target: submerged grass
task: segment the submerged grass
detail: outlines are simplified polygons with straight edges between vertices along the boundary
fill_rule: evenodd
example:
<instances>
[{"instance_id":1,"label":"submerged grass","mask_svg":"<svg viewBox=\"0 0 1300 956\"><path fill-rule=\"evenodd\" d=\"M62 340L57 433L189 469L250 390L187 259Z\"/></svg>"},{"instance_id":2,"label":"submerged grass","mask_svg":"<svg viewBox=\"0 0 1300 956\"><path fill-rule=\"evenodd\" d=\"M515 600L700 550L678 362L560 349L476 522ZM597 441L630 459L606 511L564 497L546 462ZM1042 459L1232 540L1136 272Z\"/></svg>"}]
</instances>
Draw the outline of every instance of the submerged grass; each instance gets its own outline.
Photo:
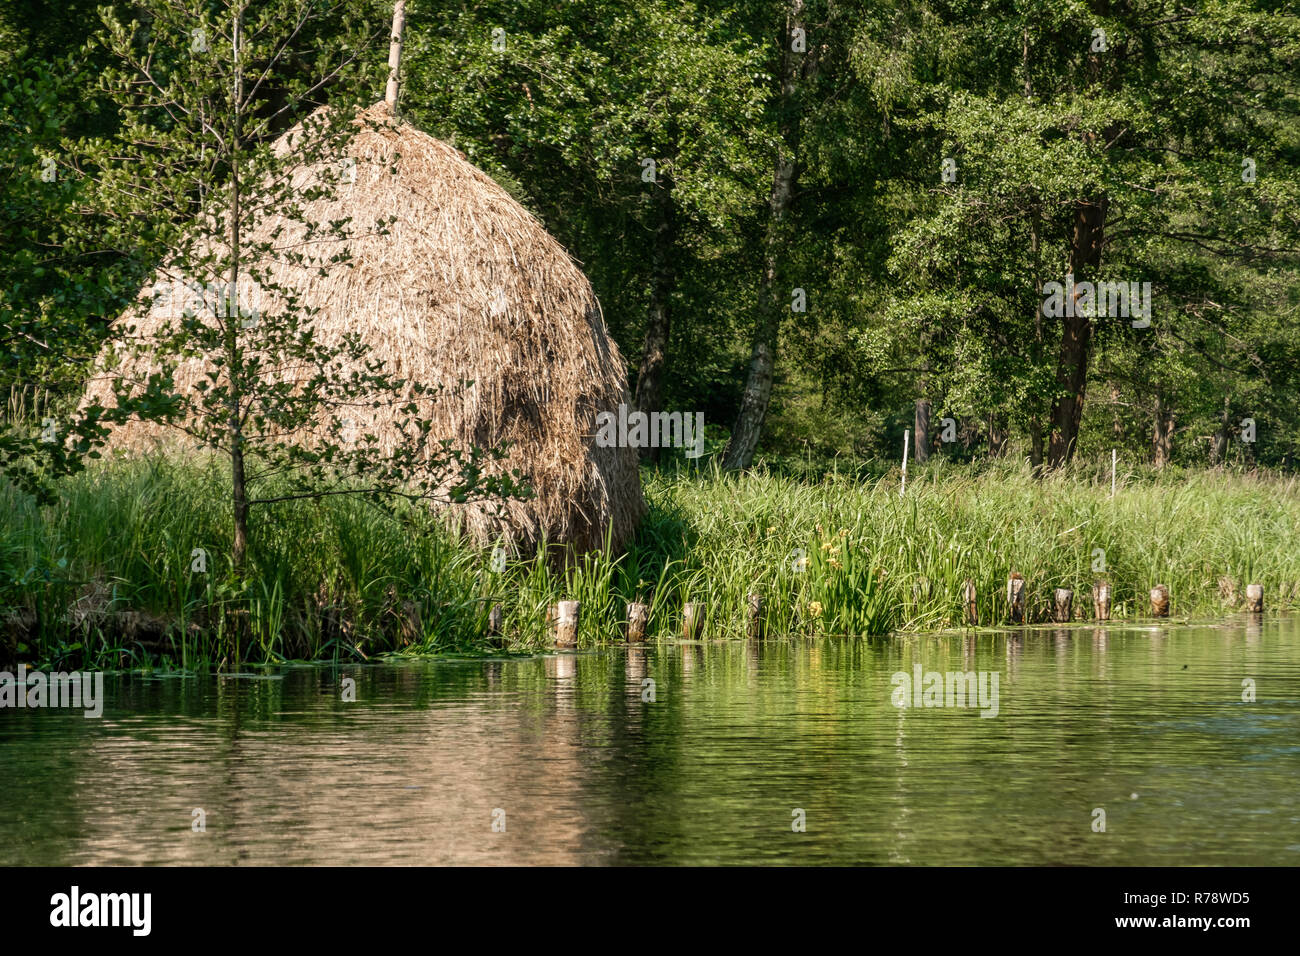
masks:
<instances>
[{"instance_id":1,"label":"submerged grass","mask_svg":"<svg viewBox=\"0 0 1300 956\"><path fill-rule=\"evenodd\" d=\"M1076 618L1091 617L1089 589L1099 578L1112 582L1115 618L1145 616L1150 586L1167 584L1179 618L1241 609L1247 582L1263 584L1270 611L1300 606L1300 506L1292 477L1217 471L1128 474L1112 499L1105 470L1085 465L1040 481L1013 461L975 467L934 463L911 472L906 496L899 496L897 472L793 476L781 473L651 472L644 475L651 512L626 553L592 552L563 566L534 555L504 562L456 537L418 506L389 512L364 499L336 497L255 510L249 568L244 580L233 580L225 555L231 527L218 465L164 458L105 463L62 483L58 505L42 508L12 488L0 488L0 659L50 667L160 664L191 669L236 661L349 660L487 648L488 609L503 606L509 647L526 651L547 644L546 607L562 598L582 601L580 644L619 639L628 600L652 603L651 638L676 638L684 601L707 602L709 636L742 636L749 592L765 594L768 633L878 633L959 625L963 580L976 582L983 624L1006 621L1005 579L1013 569L1026 576L1029 621L1048 621L1055 587L1074 589Z\"/></svg>"}]
</instances>

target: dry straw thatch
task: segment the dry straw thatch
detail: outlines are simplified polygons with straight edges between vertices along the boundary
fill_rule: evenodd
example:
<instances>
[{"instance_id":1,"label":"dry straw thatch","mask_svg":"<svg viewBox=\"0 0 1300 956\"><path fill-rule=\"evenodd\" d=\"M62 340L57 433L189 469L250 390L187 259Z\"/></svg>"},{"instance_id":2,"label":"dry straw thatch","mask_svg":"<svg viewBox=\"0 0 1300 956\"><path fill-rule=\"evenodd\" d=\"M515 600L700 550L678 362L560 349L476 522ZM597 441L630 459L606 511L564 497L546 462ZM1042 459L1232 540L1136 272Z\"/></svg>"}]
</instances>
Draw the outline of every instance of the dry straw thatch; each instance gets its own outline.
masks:
<instances>
[{"instance_id":1,"label":"dry straw thatch","mask_svg":"<svg viewBox=\"0 0 1300 956\"><path fill-rule=\"evenodd\" d=\"M521 469L536 493L533 499L491 506L480 503L447 506L455 523L483 543L502 536L524 551L544 539L583 550L601 546L608 532L616 548L628 542L645 510L635 449L597 447L595 415L628 401L625 364L607 330L590 283L560 244L509 194L452 147L393 117L383 102L363 112L347 152L355 162L355 179L339 184L333 196L304 204L307 221L322 222L350 217L361 226L395 215L385 236L361 228L345 240L352 266L329 269L326 274L280 262L262 264L278 283L296 289L303 303L320 310L309 321L320 342L337 343L345 333L358 333L392 376L447 388L428 408L433 437L486 447L512 443L504 467ZM110 446L138 452L156 446L177 431L133 421L114 430ZM174 310L156 302L130 319L138 336L148 337L174 318ZM302 226L275 218L259 223L250 239L269 240L277 226L286 231L275 245L291 245ZM190 359L175 371L178 389L192 388L211 366L206 360ZM394 428L384 432L387 410L358 417L357 426L392 441L403 440ZM306 185L337 173L338 165L296 168L293 179ZM142 359L128 359L113 374L140 381L149 370ZM91 382L86 399L110 404L112 391L107 376ZM297 127L276 142L281 155L291 152ZM466 379L475 384L452 394L453 386ZM330 255L328 245L312 255Z\"/></svg>"}]
</instances>

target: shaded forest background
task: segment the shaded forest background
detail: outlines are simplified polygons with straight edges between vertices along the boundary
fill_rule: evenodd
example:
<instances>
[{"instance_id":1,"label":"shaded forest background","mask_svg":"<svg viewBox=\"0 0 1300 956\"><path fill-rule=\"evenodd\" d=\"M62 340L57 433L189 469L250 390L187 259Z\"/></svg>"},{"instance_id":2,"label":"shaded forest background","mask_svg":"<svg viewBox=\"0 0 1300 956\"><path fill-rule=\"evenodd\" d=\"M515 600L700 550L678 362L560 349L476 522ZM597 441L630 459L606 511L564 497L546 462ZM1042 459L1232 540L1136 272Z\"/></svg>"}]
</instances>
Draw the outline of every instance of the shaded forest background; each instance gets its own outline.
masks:
<instances>
[{"instance_id":1,"label":"shaded forest background","mask_svg":"<svg viewBox=\"0 0 1300 956\"><path fill-rule=\"evenodd\" d=\"M640 408L702 411L726 465L746 466L752 456L898 456L905 427L917 433L917 452L961 459L1016 454L1050 466L1115 448L1161 465L1236 462L1294 466L1300 441L1300 12L1283 0L968 0L680 2L676 0L410 0L400 110L419 126L454 144L528 206L585 267L634 376L630 384ZM97 91L99 2L3 0L0 20L0 386L73 395L102 328L132 298L151 266L120 243L106 255L80 208L75 180L38 190L42 160L76 138L120 136L119 107ZM1103 316L1044 317L1044 284L1080 280L1152 283L1150 327ZM318 0L343 30L367 39L372 89L326 88L323 101L357 103L381 98L391 5L387 0ZM289 67L310 75L313 52L327 37L304 35Z\"/></svg>"}]
</instances>

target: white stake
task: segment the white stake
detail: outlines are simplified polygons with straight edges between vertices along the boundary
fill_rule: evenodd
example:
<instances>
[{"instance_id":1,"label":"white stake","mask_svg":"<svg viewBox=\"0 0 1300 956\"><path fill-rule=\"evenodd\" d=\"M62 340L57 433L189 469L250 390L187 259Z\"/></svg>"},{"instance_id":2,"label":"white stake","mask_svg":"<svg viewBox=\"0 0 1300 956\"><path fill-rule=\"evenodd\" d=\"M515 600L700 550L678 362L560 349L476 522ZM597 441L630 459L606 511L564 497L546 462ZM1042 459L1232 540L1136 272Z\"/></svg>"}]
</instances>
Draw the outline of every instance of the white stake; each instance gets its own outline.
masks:
<instances>
[{"instance_id":1,"label":"white stake","mask_svg":"<svg viewBox=\"0 0 1300 956\"><path fill-rule=\"evenodd\" d=\"M1113 447L1112 452L1112 468L1111 497L1114 497L1116 485L1116 468L1117 452Z\"/></svg>"},{"instance_id":2,"label":"white stake","mask_svg":"<svg viewBox=\"0 0 1300 956\"><path fill-rule=\"evenodd\" d=\"M909 444L910 430L905 429L904 444L902 466L902 482L900 490L900 497L904 495L906 486L908 456Z\"/></svg>"}]
</instances>

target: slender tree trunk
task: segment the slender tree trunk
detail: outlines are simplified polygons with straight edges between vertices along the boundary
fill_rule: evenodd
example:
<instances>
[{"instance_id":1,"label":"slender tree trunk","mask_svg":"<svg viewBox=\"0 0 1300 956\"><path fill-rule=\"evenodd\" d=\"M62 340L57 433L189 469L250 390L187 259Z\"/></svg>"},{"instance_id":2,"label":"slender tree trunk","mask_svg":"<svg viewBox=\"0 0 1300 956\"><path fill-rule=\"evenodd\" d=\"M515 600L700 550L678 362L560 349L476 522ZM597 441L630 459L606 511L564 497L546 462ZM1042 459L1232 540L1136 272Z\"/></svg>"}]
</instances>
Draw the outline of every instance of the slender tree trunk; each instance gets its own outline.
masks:
<instances>
[{"instance_id":1,"label":"slender tree trunk","mask_svg":"<svg viewBox=\"0 0 1300 956\"><path fill-rule=\"evenodd\" d=\"M655 194L655 203L657 220L653 240L650 297L643 347L637 382L635 401L637 409L648 414L663 410L666 357L671 324L670 301L676 282L675 258L676 214L671 181L666 181L658 185ZM641 449L642 458L658 461L660 448L647 446Z\"/></svg>"},{"instance_id":2,"label":"slender tree trunk","mask_svg":"<svg viewBox=\"0 0 1300 956\"><path fill-rule=\"evenodd\" d=\"M775 242L770 238L774 224L769 226L769 237L751 352L751 360L738 415L723 455L723 468L742 469L750 465L760 437L772 389L776 349L780 322L780 307L774 286L776 267Z\"/></svg>"},{"instance_id":3,"label":"slender tree trunk","mask_svg":"<svg viewBox=\"0 0 1300 956\"><path fill-rule=\"evenodd\" d=\"M999 458L1003 456L1008 438L1006 424L1003 416L997 413L992 413L989 417L989 458Z\"/></svg>"},{"instance_id":4,"label":"slender tree trunk","mask_svg":"<svg viewBox=\"0 0 1300 956\"><path fill-rule=\"evenodd\" d=\"M405 20L405 12L406 0L395 0L392 28L390 35L389 70L385 95L385 103L390 111L396 112L400 85L400 67L402 48L402 37Z\"/></svg>"},{"instance_id":5,"label":"slender tree trunk","mask_svg":"<svg viewBox=\"0 0 1300 956\"><path fill-rule=\"evenodd\" d=\"M1158 394L1155 403L1153 418L1153 442L1154 464L1158 469L1162 469L1168 465L1172 458L1172 446L1174 426L1174 415Z\"/></svg>"},{"instance_id":6,"label":"slender tree trunk","mask_svg":"<svg viewBox=\"0 0 1300 956\"><path fill-rule=\"evenodd\" d=\"M930 441L931 404L929 397L931 369L928 354L930 335L924 328L920 334L919 347L922 369L918 383L919 396L914 403L913 439L914 457L919 464L927 461L931 452Z\"/></svg>"},{"instance_id":7,"label":"slender tree trunk","mask_svg":"<svg viewBox=\"0 0 1300 956\"><path fill-rule=\"evenodd\" d=\"M1212 464L1217 465L1224 463L1226 459L1230 437L1230 395L1225 395L1224 407L1220 419L1220 426L1213 438L1210 455Z\"/></svg>"},{"instance_id":8,"label":"slender tree trunk","mask_svg":"<svg viewBox=\"0 0 1300 956\"><path fill-rule=\"evenodd\" d=\"M241 231L240 157L241 119L243 104L243 86L240 68L243 6L236 9L233 27L232 57L235 73L233 94L230 187L231 193L230 218L230 298L237 306L233 309L225 309L225 338L229 384L229 425L234 531L231 559L236 575L244 569L248 544L248 507L242 429L241 358L238 339L238 284L240 280Z\"/></svg>"},{"instance_id":9,"label":"slender tree trunk","mask_svg":"<svg viewBox=\"0 0 1300 956\"><path fill-rule=\"evenodd\" d=\"M929 435L931 416L931 404L928 398L922 398L915 401L914 416L914 458L919 464L927 461L930 455Z\"/></svg>"},{"instance_id":10,"label":"slender tree trunk","mask_svg":"<svg viewBox=\"0 0 1300 956\"><path fill-rule=\"evenodd\" d=\"M1110 390L1110 395L1112 407L1112 435L1114 448L1123 444L1124 431L1120 413L1120 391L1117 384L1112 383Z\"/></svg>"},{"instance_id":11,"label":"slender tree trunk","mask_svg":"<svg viewBox=\"0 0 1300 956\"><path fill-rule=\"evenodd\" d=\"M1035 369L1043 360L1044 338L1042 304L1041 221L1041 206L1036 198L1030 209L1030 247L1035 293L1034 305L1035 335L1032 354ZM1031 409L1029 427L1032 474L1040 477L1043 471L1045 445L1043 421L1043 397L1034 394L1031 399ZM1026 101L1031 103L1033 94L1032 77L1030 65L1030 32L1027 26L1022 30L1022 54L1023 94Z\"/></svg>"},{"instance_id":12,"label":"slender tree trunk","mask_svg":"<svg viewBox=\"0 0 1300 956\"><path fill-rule=\"evenodd\" d=\"M1031 211L1030 230L1030 243L1034 272L1035 294L1035 338L1033 346L1033 360L1035 369L1042 360L1044 345L1042 302L1042 281L1040 232L1041 228L1041 211L1036 201ZM1044 433L1041 404L1042 396L1036 394L1031 397L1032 409L1029 426L1031 445L1031 461L1032 471L1035 476L1042 476L1044 460ZM1026 78L1026 96L1030 95ZM1027 53L1027 37L1026 33L1026 57Z\"/></svg>"},{"instance_id":13,"label":"slender tree trunk","mask_svg":"<svg viewBox=\"0 0 1300 956\"><path fill-rule=\"evenodd\" d=\"M786 0L787 17L782 36L779 140L769 201L769 216L764 242L763 271L751 350L751 360L736 422L723 454L723 468L744 469L750 466L760 438L771 395L781 316L781 294L777 287L777 264L784 248L786 220L794 202L798 174L799 98L803 88L816 74L816 40L808 40L807 52L793 52L791 48L794 29L806 29L804 0Z\"/></svg>"}]
</instances>

